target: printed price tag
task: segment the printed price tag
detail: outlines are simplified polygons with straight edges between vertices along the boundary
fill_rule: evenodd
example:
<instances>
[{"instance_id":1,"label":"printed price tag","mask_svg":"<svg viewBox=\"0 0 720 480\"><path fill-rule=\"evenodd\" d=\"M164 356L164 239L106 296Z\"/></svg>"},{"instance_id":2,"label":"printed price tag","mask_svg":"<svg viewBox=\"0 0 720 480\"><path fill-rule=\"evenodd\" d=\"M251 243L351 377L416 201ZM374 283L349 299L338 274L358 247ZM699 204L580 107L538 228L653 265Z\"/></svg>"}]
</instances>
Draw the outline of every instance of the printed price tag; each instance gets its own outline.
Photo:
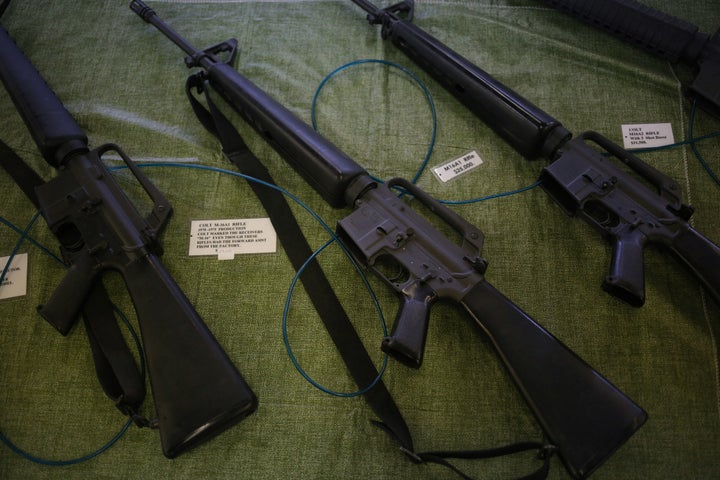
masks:
<instances>
[{"instance_id":1,"label":"printed price tag","mask_svg":"<svg viewBox=\"0 0 720 480\"><path fill-rule=\"evenodd\" d=\"M671 123L658 123L656 124L634 124L622 125L623 141L625 149L652 148L668 145L675 143Z\"/></svg>"},{"instance_id":2,"label":"printed price tag","mask_svg":"<svg viewBox=\"0 0 720 480\"><path fill-rule=\"evenodd\" d=\"M483 161L476 151L471 151L458 158L452 160L442 165L433 168L432 171L440 181L444 183L454 179L466 173L482 164Z\"/></svg>"},{"instance_id":3,"label":"printed price tag","mask_svg":"<svg viewBox=\"0 0 720 480\"><path fill-rule=\"evenodd\" d=\"M26 295L27 291L28 253L18 254L14 256L6 274L0 287L0 299L4 299ZM10 257L0 257L0 273L4 270Z\"/></svg>"},{"instance_id":4,"label":"printed price tag","mask_svg":"<svg viewBox=\"0 0 720 480\"><path fill-rule=\"evenodd\" d=\"M191 222L191 228L189 250L189 256L196 256L217 255L219 260L231 260L237 254L272 253L276 252L276 233L268 217L252 219L197 220Z\"/></svg>"}]
</instances>

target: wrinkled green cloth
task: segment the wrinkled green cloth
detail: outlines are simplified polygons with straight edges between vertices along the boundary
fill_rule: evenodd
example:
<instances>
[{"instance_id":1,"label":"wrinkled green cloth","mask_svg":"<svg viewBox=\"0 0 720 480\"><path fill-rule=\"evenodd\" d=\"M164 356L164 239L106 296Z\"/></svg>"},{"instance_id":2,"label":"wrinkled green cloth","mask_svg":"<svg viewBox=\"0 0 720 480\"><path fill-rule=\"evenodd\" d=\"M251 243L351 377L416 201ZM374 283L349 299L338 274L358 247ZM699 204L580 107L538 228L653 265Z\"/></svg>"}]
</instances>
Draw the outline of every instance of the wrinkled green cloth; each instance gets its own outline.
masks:
<instances>
[{"instance_id":1,"label":"wrinkled green cloth","mask_svg":"<svg viewBox=\"0 0 720 480\"><path fill-rule=\"evenodd\" d=\"M254 478L456 478L443 467L411 464L389 437L370 423L375 417L362 398L339 398L319 392L298 374L287 354L280 325L293 270L284 253L237 255L234 260L188 256L191 220L261 218L264 212L245 181L223 173L156 166L144 171L171 201L176 212L162 237L165 250L162 260L259 397L258 411L215 439L170 462L162 455L157 432L131 427L111 449L89 461L61 468L35 464L0 445L0 478ZM599 286L608 270L611 247L585 223L565 215L540 188L514 195L452 208L484 231L489 281L650 413L648 422L592 476L598 479L720 478L720 396L717 344L720 309L676 260L656 247L645 252L647 303L641 308L630 307L604 293ZM680 85L693 77L691 69L660 60L531 0L417 0L415 23L560 120L574 134L593 129L621 144L621 124L671 123L676 141L687 139L690 109ZM186 74L182 52L128 9L128 1L13 0L1 21L91 139L91 146L114 141L137 161L195 163L234 170L222 156L219 144L196 120L183 93ZM437 113L437 134L429 165L439 165L473 150L484 160L483 165L444 185L427 169L417 183L438 199L462 200L515 190L535 183L545 161L526 161L366 23L364 13L348 1L175 1L148 1L167 22L200 48L234 37L240 45L236 68L307 122L315 90L326 75L343 64L360 59L384 59L407 67L428 85ZM35 313L63 276L63 268L27 241L19 251L29 255L28 295L0 301L0 431L22 449L45 459L65 460L91 453L120 431L125 421L98 386L82 323L64 338ZM441 304L433 309L424 363L416 372L391 361L383 377L412 430L417 450L487 448L522 440L541 440L542 433L483 333L457 305ZM317 129L378 177L413 176L431 143L433 117L422 89L395 68L365 63L342 71L327 83L316 100ZM338 392L356 389L300 286L293 295L287 323L288 339L301 366L318 382ZM696 208L691 225L714 241L720 241L720 190L686 146L641 155L647 162L679 181L685 200ZM381 363L381 323L360 278L337 246L320 254L320 260L377 365ZM350 212L331 208L234 114L231 118L281 186L304 201L330 225ZM0 138L14 148L47 180L52 177L4 90L0 95ZM647 0L647 4L699 25L702 31L714 34L720 20L720 0ZM540 466L530 453L484 462L457 462L467 473L480 478L513 478ZM7 175L0 172L1 216L24 229L35 209ZM134 311L121 279L113 273L104 279L117 305L135 326ZM321 247L329 235L306 211L292 204L313 247ZM389 323L393 319L398 300L379 280L370 280ZM720 171L720 140L716 137L697 145L714 170ZM696 136L720 131L719 121L699 112L694 127ZM29 235L55 252L57 244L41 218ZM19 235L0 224L0 256L10 255ZM148 203L125 170L116 177L143 209ZM557 457L553 458L550 479L570 478ZM154 414L150 394L141 413Z\"/></svg>"}]
</instances>

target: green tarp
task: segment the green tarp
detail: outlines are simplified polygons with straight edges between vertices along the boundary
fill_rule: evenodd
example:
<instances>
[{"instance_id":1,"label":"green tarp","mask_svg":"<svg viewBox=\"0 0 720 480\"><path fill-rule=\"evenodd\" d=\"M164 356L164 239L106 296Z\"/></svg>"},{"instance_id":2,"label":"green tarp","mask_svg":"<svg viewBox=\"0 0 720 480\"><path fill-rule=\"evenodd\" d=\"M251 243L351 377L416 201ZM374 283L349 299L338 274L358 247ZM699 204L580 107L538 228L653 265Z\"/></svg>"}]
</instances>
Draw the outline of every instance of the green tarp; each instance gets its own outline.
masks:
<instances>
[{"instance_id":1,"label":"green tarp","mask_svg":"<svg viewBox=\"0 0 720 480\"><path fill-rule=\"evenodd\" d=\"M163 457L157 432L131 427L113 447L92 460L65 467L38 466L0 445L0 478L248 478L259 479L296 478L456 478L448 469L410 463L388 436L369 422L376 418L362 398L340 398L320 392L300 376L287 355L282 330L283 309L294 272L281 247L274 253L236 255L233 260L188 255L191 221L262 218L266 214L243 179L219 172L157 166L144 171L171 201L176 211L164 235L162 260L259 397L258 411L215 439L172 461ZM598 479L719 478L720 396L717 344L720 309L676 259L654 246L645 252L647 303L641 308L630 308L599 288L609 266L611 246L584 222L566 216L539 187L518 194L451 208L483 230L489 281L649 412L649 421L593 475ZM690 68L665 62L531 0L418 0L415 23L560 120L574 134L593 129L622 144L622 124L670 123L676 142L688 137L690 107L680 87L694 75ZM181 51L129 10L127 1L14 0L1 21L88 135L92 146L114 141L137 161L160 164L179 162L233 169L223 157L218 142L196 121L183 92L187 72ZM383 59L409 68L428 86L437 112L437 136L429 163L431 168L475 150L484 163L449 183L442 183L427 169L417 183L438 199L473 199L523 188L535 183L545 161L526 161L366 23L364 13L348 1L175 1L149 1L163 19L200 48L234 37L241 46L235 68L307 122L318 84L336 67L361 59ZM35 307L47 300L63 275L63 267L26 241L19 250L28 256L26 295L0 301L0 431L19 447L41 458L64 461L96 450L122 429L125 421L98 386L82 322L64 338L37 315ZM486 448L521 440L540 440L543 434L505 371L488 339L457 305L437 304L431 318L424 364L415 372L391 360L383 378L409 424L418 450ZM327 82L316 102L317 129L377 177L414 176L430 146L433 117L422 89L396 68L371 62L346 69ZM287 337L300 364L311 377L332 390L350 392L356 389L301 287L293 295L287 320ZM720 189L686 145L641 155L644 160L674 178L683 188L683 200L697 208L691 224L711 239L720 242ZM381 323L361 279L336 245L318 257L377 365L381 365ZM350 211L332 209L238 117L230 116L280 185L311 207L331 226ZM47 180L55 173L42 159L4 89L0 95L0 138L14 148ZM648 0L647 4L698 25L703 32L714 33L720 21L720 1ZM539 466L531 453L498 460L457 464L478 478L513 478ZM0 173L1 217L24 229L35 209L6 173ZM120 310L136 325L133 307L119 276L111 273L104 280ZM292 204L314 249L328 240L328 234L300 205ZM398 299L374 277L370 282L389 324L394 317ZM716 136L696 146L711 166L720 172L720 142ZM148 203L125 170L115 175L142 211ZM720 131L720 121L698 112L694 126L696 136ZM29 234L56 253L58 245L41 219ZM10 255L19 234L0 224L0 256ZM554 457L550 478L569 478L560 461ZM150 395L142 413L154 414Z\"/></svg>"}]
</instances>

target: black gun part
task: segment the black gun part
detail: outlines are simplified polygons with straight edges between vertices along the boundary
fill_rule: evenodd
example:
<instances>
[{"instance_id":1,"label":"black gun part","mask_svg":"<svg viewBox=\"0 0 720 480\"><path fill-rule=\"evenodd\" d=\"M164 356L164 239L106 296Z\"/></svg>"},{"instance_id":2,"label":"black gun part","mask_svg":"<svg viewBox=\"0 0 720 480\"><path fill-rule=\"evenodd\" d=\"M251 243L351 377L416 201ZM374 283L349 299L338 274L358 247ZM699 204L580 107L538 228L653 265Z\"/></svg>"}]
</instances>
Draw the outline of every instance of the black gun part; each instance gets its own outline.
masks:
<instances>
[{"instance_id":1,"label":"black gun part","mask_svg":"<svg viewBox=\"0 0 720 480\"><path fill-rule=\"evenodd\" d=\"M360 261L398 292L404 307L399 311L391 336L383 340L383 348L404 363L416 367L421 365L430 306L439 299L461 303L491 338L504 364L550 439L556 444L575 477L583 477L589 474L646 421L646 413L626 396L484 280L486 263L480 256L482 232L405 180L395 178L384 184L375 183L364 169L271 97L228 65L215 59L211 50L196 50L142 2L135 0L130 3L132 10L159 30L189 55L187 64L204 70L211 86L297 171L334 207L353 206L355 211L338 222L338 235ZM393 186L403 187L464 237L463 245L456 245L391 190ZM386 263L405 273L399 276L386 277Z\"/></svg>"},{"instance_id":2,"label":"black gun part","mask_svg":"<svg viewBox=\"0 0 720 480\"><path fill-rule=\"evenodd\" d=\"M68 333L85 305L94 286L99 285L103 271L116 270L123 276L137 313L157 416L163 452L170 459L217 435L255 410L257 401L253 393L189 301L159 260L162 249L157 238L173 211L166 198L118 147L108 144L91 151L85 134L6 31L0 27L0 78L46 161L59 170L56 177L36 188L36 200L49 227L59 240L63 257L69 267L67 273L47 303L39 308L39 313L64 335ZM101 156L109 150L117 152L155 204L147 218L143 218L103 164Z\"/></svg>"},{"instance_id":3,"label":"black gun part","mask_svg":"<svg viewBox=\"0 0 720 480\"><path fill-rule=\"evenodd\" d=\"M539 0L542 2L566 13L588 24L603 30L624 41L641 48L654 55L674 63L682 63L695 69L695 76L686 89L686 95L692 100L696 100L699 107L720 118L720 33L720 29L712 36L699 30L697 26L633 0Z\"/></svg>"},{"instance_id":4,"label":"black gun part","mask_svg":"<svg viewBox=\"0 0 720 480\"><path fill-rule=\"evenodd\" d=\"M570 215L577 215L599 231L613 244L613 251L610 272L603 281L603 289L635 307L645 303L644 277L642 251L645 244L654 243L667 247L700 281L714 299L720 303L720 247L689 226L687 222L693 210L682 202L682 190L676 182L630 153L594 132L587 132L574 138L562 124L444 44L403 17L400 12L413 8L412 0L382 10L364 0L351 0L368 12L368 22L381 25L383 38L388 39L414 62L426 71L522 155L529 159L544 158L553 162L541 172L542 188ZM612 158L630 166L634 172L653 186L654 191L613 163ZM595 149L589 143L602 148L610 159Z\"/></svg>"}]
</instances>

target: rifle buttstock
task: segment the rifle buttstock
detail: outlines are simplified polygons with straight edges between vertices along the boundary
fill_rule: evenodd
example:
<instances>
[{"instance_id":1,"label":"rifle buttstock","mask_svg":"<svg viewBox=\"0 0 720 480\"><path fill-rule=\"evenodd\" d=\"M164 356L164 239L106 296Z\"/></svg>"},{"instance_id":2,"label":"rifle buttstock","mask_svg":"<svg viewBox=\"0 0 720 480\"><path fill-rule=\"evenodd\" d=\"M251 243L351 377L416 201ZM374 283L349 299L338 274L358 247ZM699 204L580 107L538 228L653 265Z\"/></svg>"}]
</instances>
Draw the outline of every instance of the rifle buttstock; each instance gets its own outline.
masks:
<instances>
[{"instance_id":1,"label":"rifle buttstock","mask_svg":"<svg viewBox=\"0 0 720 480\"><path fill-rule=\"evenodd\" d=\"M558 448L559 454L571 474L577 478L584 478L597 468L645 422L647 414L629 398L487 282L481 282L461 302L491 339L507 369L549 438Z\"/></svg>"},{"instance_id":2,"label":"rifle buttstock","mask_svg":"<svg viewBox=\"0 0 720 480\"><path fill-rule=\"evenodd\" d=\"M200 443L215 436L236 423L256 409L257 399L243 378L188 300L155 256L148 255L130 264L123 274L137 314L145 351L164 455L173 458Z\"/></svg>"},{"instance_id":3,"label":"rifle buttstock","mask_svg":"<svg viewBox=\"0 0 720 480\"><path fill-rule=\"evenodd\" d=\"M720 305L720 247L698 232L688 225L687 227L679 232L669 245L670 250L677 255L680 259L695 275L705 287L715 301Z\"/></svg>"}]
</instances>

